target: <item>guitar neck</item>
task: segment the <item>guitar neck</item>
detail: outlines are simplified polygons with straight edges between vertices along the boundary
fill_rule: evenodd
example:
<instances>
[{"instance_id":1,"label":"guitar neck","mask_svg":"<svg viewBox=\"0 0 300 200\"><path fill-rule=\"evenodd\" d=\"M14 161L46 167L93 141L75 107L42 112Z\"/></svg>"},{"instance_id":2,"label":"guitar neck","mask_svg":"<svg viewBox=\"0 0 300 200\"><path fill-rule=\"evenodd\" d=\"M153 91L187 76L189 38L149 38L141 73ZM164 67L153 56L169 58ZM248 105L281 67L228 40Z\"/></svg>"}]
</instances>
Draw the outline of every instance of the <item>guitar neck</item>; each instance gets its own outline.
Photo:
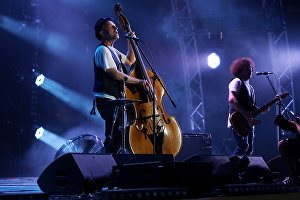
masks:
<instances>
[{"instance_id":1,"label":"guitar neck","mask_svg":"<svg viewBox=\"0 0 300 200\"><path fill-rule=\"evenodd\" d=\"M254 112L254 116L256 116L261 113L269 107L275 103L280 99L278 98L276 98L266 104L264 105L260 108L255 111Z\"/></svg>"}]
</instances>

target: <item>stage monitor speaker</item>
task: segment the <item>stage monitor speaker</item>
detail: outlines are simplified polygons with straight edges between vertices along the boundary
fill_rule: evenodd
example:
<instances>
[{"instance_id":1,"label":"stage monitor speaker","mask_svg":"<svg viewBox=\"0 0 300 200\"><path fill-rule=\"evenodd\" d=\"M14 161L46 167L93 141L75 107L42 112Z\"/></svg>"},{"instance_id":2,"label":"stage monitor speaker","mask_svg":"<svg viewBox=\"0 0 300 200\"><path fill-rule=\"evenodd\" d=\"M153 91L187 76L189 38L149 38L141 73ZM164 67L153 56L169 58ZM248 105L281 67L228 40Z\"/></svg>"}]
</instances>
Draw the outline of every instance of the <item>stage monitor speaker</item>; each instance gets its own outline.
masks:
<instances>
[{"instance_id":1,"label":"stage monitor speaker","mask_svg":"<svg viewBox=\"0 0 300 200\"><path fill-rule=\"evenodd\" d=\"M79 154L73 153L71 154L66 154L52 162L41 174L37 181L40 188L43 192L50 194L74 194L89 193L102 188L108 181L112 180L112 170L113 166L132 163L157 162L173 162L174 160L173 155L169 155L135 154Z\"/></svg>"},{"instance_id":2,"label":"stage monitor speaker","mask_svg":"<svg viewBox=\"0 0 300 200\"><path fill-rule=\"evenodd\" d=\"M211 141L211 135L206 133L190 134L192 133L184 133L183 136L182 146L180 151L179 153L175 158L176 161L182 161L187 158L193 155L210 155L212 154Z\"/></svg>"},{"instance_id":3,"label":"stage monitor speaker","mask_svg":"<svg viewBox=\"0 0 300 200\"><path fill-rule=\"evenodd\" d=\"M264 160L261 156L248 156L250 163L248 166L248 167L244 176L244 181L249 182L267 182L272 181L272 174L268 166Z\"/></svg>"},{"instance_id":4,"label":"stage monitor speaker","mask_svg":"<svg viewBox=\"0 0 300 200\"><path fill-rule=\"evenodd\" d=\"M278 178L279 180L283 180L286 177L290 175L289 172L289 170L286 163L283 161L281 155L277 156L268 161L267 164L271 171L272 172L277 173ZM300 175L300 172L298 172L298 175Z\"/></svg>"},{"instance_id":5,"label":"stage monitor speaker","mask_svg":"<svg viewBox=\"0 0 300 200\"><path fill-rule=\"evenodd\" d=\"M208 156L202 155L194 155L184 160L187 162L201 162L206 163L210 162L213 163L213 168L212 172L213 180L213 184L217 185L224 184L238 183L241 179L239 179L238 174L240 171L236 169L235 163L230 162L229 158L227 156L219 155ZM250 162L247 168L247 164L242 176L241 176L243 182L254 182L269 181L272 177L271 172L267 165L261 156L247 156Z\"/></svg>"},{"instance_id":6,"label":"stage monitor speaker","mask_svg":"<svg viewBox=\"0 0 300 200\"><path fill-rule=\"evenodd\" d=\"M207 163L211 163L213 164L212 175L213 179L212 180L212 184L217 185L233 183L236 183L238 179L237 173L234 172L232 166L228 157L223 155L194 155L184 160L184 162L194 162Z\"/></svg>"},{"instance_id":7,"label":"stage monitor speaker","mask_svg":"<svg viewBox=\"0 0 300 200\"><path fill-rule=\"evenodd\" d=\"M211 189L210 185L212 177L212 163L185 162L172 162L167 163L150 163L130 165L123 165L114 167L114 174L116 178L117 185L123 189L128 188L189 188L198 191L207 192Z\"/></svg>"}]
</instances>

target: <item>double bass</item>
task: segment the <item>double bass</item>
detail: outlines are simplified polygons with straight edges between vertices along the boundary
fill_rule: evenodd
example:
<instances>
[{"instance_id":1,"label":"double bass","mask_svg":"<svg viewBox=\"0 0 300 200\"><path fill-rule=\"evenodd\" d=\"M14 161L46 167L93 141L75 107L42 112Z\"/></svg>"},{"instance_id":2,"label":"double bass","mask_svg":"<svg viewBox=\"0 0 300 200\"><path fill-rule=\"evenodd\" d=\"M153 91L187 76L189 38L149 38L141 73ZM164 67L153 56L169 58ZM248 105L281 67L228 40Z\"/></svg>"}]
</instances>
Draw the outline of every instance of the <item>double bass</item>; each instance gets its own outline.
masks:
<instances>
[{"instance_id":1,"label":"double bass","mask_svg":"<svg viewBox=\"0 0 300 200\"><path fill-rule=\"evenodd\" d=\"M145 67L141 54L145 55L139 48L137 40L133 38L129 39L136 58L135 66L129 75L139 79L147 80L150 85L150 89L146 92L141 86L130 85L126 85L125 92L126 98L134 100L139 100L141 101L132 103L135 109L134 116L135 119L133 124L129 127L129 144L131 149L134 154L172 154L176 156L180 150L182 142L182 137L181 130L175 117L168 115L164 109L162 102L163 97L166 93L165 86L162 80L155 72ZM129 22L122 12L122 8L120 4L115 4L115 13L122 28L125 33L129 33L132 32ZM155 83L155 81L161 84ZM148 61L146 57L144 58Z\"/></svg>"}]
</instances>

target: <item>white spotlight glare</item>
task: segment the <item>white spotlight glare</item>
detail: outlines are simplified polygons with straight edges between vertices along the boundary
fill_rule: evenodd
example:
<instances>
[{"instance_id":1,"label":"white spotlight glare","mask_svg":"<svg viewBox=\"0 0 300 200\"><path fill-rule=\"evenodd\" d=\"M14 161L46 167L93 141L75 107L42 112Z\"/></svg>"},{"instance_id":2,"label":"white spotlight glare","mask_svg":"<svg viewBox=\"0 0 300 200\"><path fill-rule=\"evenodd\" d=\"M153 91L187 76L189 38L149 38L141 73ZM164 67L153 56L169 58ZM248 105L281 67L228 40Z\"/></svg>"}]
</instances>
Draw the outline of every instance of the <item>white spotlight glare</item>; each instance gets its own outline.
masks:
<instances>
[{"instance_id":1,"label":"white spotlight glare","mask_svg":"<svg viewBox=\"0 0 300 200\"><path fill-rule=\"evenodd\" d=\"M43 127L41 127L37 129L35 135L36 138L39 139L43 136L44 131Z\"/></svg>"},{"instance_id":2,"label":"white spotlight glare","mask_svg":"<svg viewBox=\"0 0 300 200\"><path fill-rule=\"evenodd\" d=\"M42 85L44 81L45 77L43 74L40 74L36 79L35 84L38 86Z\"/></svg>"},{"instance_id":3,"label":"white spotlight glare","mask_svg":"<svg viewBox=\"0 0 300 200\"><path fill-rule=\"evenodd\" d=\"M218 67L220 64L220 58L216 53L212 53L208 56L207 61L208 59L208 66L214 69Z\"/></svg>"}]
</instances>

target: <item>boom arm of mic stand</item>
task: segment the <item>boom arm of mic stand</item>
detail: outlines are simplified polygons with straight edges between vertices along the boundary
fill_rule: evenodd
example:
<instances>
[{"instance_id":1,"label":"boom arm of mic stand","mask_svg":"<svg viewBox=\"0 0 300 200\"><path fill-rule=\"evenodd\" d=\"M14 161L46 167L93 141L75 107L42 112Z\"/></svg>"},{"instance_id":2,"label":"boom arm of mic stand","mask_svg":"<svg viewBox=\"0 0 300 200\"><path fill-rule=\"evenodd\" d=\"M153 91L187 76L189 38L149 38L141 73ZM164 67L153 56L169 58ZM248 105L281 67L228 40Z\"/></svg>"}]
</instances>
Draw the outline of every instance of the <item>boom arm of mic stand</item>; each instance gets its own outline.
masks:
<instances>
[{"instance_id":1,"label":"boom arm of mic stand","mask_svg":"<svg viewBox=\"0 0 300 200\"><path fill-rule=\"evenodd\" d=\"M269 77L269 75L267 75L266 78L267 78L270 85L275 94L276 97L277 93L277 92L274 86L270 80ZM277 130L277 141L278 143L281 139L281 129L278 125ZM277 102L278 108L278 114L281 114L281 111L280 111L282 104L281 99L280 98L278 104Z\"/></svg>"},{"instance_id":2,"label":"boom arm of mic stand","mask_svg":"<svg viewBox=\"0 0 300 200\"><path fill-rule=\"evenodd\" d=\"M270 83L270 87L271 86L273 91L274 91L276 97L277 93L277 92L274 86L270 80L269 77L269 75L267 75L266 78L267 78L269 83Z\"/></svg>"},{"instance_id":3,"label":"boom arm of mic stand","mask_svg":"<svg viewBox=\"0 0 300 200\"><path fill-rule=\"evenodd\" d=\"M276 114L280 115L281 113L281 108L286 112L287 116L289 116L286 109L285 105L284 105L281 100L280 98L277 104L278 106L278 113ZM270 80L269 77L269 75L266 76L275 94L276 97L277 93L277 92L274 86ZM280 134L282 130L279 126L278 129L278 136L277 134L278 139L277 137L278 141L277 141L278 143L281 139L281 135Z\"/></svg>"},{"instance_id":4,"label":"boom arm of mic stand","mask_svg":"<svg viewBox=\"0 0 300 200\"><path fill-rule=\"evenodd\" d=\"M150 67L152 72L154 73L154 75L159 82L160 84L163 88L170 100L174 107L176 108L176 105L169 93L165 87L162 83L160 78L158 76L154 68L151 64L148 59L139 45L137 41L132 41L134 42L135 42L135 43L139 50L142 54L145 59Z\"/></svg>"},{"instance_id":5,"label":"boom arm of mic stand","mask_svg":"<svg viewBox=\"0 0 300 200\"><path fill-rule=\"evenodd\" d=\"M281 114L281 106L286 113L287 113L285 106L282 102L280 98L277 104L278 106L278 114ZM277 93L277 92L274 86L270 80L269 77L269 75L266 76L266 77L268 80L275 94L276 97Z\"/></svg>"}]
</instances>

